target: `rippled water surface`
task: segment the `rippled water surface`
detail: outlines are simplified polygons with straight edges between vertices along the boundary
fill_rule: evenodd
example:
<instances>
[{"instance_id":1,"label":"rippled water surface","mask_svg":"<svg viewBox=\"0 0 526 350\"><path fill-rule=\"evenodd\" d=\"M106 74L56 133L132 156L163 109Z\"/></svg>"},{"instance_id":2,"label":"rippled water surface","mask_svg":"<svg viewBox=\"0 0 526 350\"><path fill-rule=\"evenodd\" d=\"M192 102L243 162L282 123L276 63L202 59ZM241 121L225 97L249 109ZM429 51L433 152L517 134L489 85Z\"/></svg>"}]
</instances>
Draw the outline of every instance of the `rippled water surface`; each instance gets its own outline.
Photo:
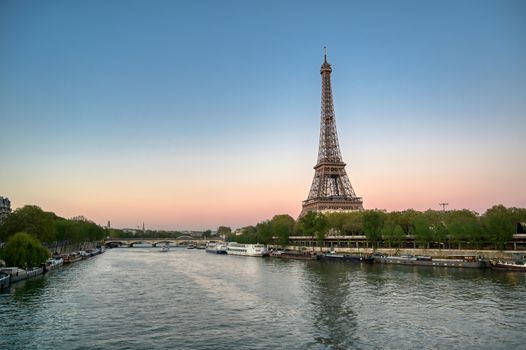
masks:
<instances>
[{"instance_id":1,"label":"rippled water surface","mask_svg":"<svg viewBox=\"0 0 526 350\"><path fill-rule=\"evenodd\" d=\"M122 248L108 251L104 254L63 268L43 277L16 284L0 295L0 349L230 349L234 348L327 349L450 349L524 349L526 342L526 274L511 272L343 263L251 258L208 254L200 250L173 249L167 253L161 253L158 249Z\"/></svg>"}]
</instances>

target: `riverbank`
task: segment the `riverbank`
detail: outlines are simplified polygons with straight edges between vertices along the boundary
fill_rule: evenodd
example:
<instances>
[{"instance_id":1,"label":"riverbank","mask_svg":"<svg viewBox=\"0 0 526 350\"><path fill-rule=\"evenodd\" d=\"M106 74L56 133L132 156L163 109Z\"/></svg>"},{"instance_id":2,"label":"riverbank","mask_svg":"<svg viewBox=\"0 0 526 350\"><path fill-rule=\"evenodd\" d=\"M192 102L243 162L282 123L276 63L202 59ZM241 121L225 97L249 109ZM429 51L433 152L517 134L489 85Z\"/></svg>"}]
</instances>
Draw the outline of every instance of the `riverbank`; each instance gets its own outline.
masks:
<instances>
[{"instance_id":1,"label":"riverbank","mask_svg":"<svg viewBox=\"0 0 526 350\"><path fill-rule=\"evenodd\" d=\"M43 244L47 248L51 255L56 255L69 254L75 252L98 248L104 246L104 241L87 241L80 243L73 243L57 242L50 244Z\"/></svg>"},{"instance_id":2,"label":"riverbank","mask_svg":"<svg viewBox=\"0 0 526 350\"><path fill-rule=\"evenodd\" d=\"M104 253L104 248L96 248L92 249L88 249L60 255L55 255L37 267L32 267L28 269L24 269L19 267L4 267L0 266L0 292L8 289L12 284L39 276L43 274L57 269L61 267L65 264L69 264L88 259L94 256Z\"/></svg>"},{"instance_id":3,"label":"riverbank","mask_svg":"<svg viewBox=\"0 0 526 350\"><path fill-rule=\"evenodd\" d=\"M433 249L409 248L379 248L375 249L371 248L342 248L336 247L332 248L322 247L321 250L324 251L330 250L339 253L357 254L364 255L369 255L375 253L379 253L385 255L420 255L429 256L435 258L446 258L452 256L481 256L488 259L503 259L507 260L512 259L517 255L526 255L526 250L505 250L501 251L497 250L485 250ZM317 247L290 246L286 246L286 249L319 252L321 248Z\"/></svg>"}]
</instances>

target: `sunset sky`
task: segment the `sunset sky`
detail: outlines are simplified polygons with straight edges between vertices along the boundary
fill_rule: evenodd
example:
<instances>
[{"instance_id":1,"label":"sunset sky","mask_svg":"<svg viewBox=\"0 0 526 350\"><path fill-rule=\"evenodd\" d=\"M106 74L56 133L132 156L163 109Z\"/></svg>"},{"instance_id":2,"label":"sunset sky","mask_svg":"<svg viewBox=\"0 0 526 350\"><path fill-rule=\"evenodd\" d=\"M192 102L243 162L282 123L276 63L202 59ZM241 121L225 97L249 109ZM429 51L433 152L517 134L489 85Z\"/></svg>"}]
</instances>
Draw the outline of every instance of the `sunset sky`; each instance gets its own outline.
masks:
<instances>
[{"instance_id":1,"label":"sunset sky","mask_svg":"<svg viewBox=\"0 0 526 350\"><path fill-rule=\"evenodd\" d=\"M219 225L238 227L256 223L283 212L297 217L311 185L318 149L321 83L319 72L325 45L333 68L332 78L336 119L342 153L352 185L367 209L440 209L438 202L450 202L449 209L468 208L480 212L497 203L526 208L526 0L350 1L0 1L0 196L11 198L13 209L31 203L64 217L83 215L103 225L110 219L113 227L145 227L160 229L215 229Z\"/></svg>"}]
</instances>

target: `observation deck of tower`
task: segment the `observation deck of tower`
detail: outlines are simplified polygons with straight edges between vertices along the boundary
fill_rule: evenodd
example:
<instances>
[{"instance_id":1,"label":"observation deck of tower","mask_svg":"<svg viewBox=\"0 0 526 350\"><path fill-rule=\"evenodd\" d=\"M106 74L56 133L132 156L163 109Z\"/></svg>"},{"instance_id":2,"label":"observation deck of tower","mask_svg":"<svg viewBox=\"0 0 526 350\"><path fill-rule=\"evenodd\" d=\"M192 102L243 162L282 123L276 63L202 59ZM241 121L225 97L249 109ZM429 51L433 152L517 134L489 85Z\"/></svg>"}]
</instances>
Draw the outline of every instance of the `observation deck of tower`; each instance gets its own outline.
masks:
<instances>
[{"instance_id":1,"label":"observation deck of tower","mask_svg":"<svg viewBox=\"0 0 526 350\"><path fill-rule=\"evenodd\" d=\"M350 181L345 169L346 164L343 162L339 146L335 117L331 84L331 79L332 67L327 61L327 53L325 48L324 61L320 70L322 81L321 112L320 137L317 163L314 167L315 171L314 178L309 193L308 197L303 203L300 217L311 211L326 213L327 212L347 212L363 210L363 203L362 198L356 195Z\"/></svg>"}]
</instances>

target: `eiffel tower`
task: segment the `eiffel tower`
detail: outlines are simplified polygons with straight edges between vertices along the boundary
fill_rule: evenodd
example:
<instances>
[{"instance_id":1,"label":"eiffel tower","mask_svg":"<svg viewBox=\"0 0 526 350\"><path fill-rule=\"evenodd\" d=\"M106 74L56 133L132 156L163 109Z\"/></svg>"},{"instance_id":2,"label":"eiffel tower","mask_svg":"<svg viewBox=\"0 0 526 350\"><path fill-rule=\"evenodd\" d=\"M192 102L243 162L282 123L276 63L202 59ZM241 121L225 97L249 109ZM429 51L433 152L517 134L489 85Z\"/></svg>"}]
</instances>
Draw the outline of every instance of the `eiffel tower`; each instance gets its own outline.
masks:
<instances>
[{"instance_id":1,"label":"eiffel tower","mask_svg":"<svg viewBox=\"0 0 526 350\"><path fill-rule=\"evenodd\" d=\"M327 61L327 52L325 47L324 61L321 67L320 72L322 79L321 116L320 135L320 139L317 164L314 166L315 172L314 177L307 200L303 201L303 206L300 217L311 211L320 212L346 212L363 210L363 203L362 198L356 196L345 169L346 164L343 162L339 146L335 118L331 85L331 74L332 70L331 66Z\"/></svg>"}]
</instances>

